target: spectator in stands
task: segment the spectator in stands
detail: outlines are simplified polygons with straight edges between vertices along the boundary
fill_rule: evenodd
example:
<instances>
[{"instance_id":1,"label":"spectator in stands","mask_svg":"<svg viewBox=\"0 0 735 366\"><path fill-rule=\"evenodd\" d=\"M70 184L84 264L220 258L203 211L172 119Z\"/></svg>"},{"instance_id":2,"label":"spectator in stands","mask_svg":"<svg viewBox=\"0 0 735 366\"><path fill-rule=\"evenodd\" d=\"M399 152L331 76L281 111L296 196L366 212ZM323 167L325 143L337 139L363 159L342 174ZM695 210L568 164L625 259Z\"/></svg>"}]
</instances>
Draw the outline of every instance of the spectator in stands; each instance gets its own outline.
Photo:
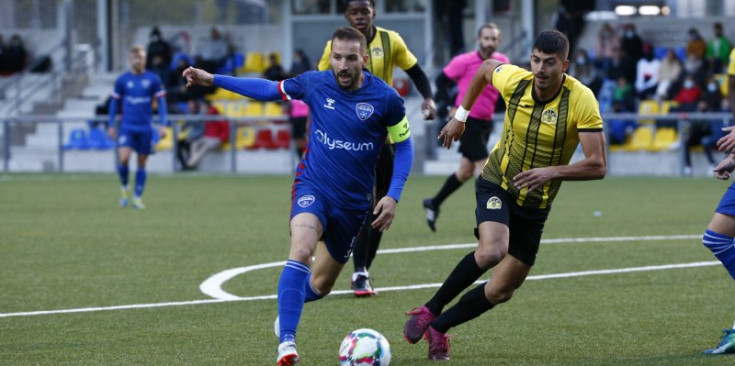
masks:
<instances>
[{"instance_id":1,"label":"spectator in stands","mask_svg":"<svg viewBox=\"0 0 735 366\"><path fill-rule=\"evenodd\" d=\"M632 60L634 65L642 57L643 53L643 44L642 40L638 34L637 35L635 24L629 23L624 26L623 38L621 42L621 47L625 52Z\"/></svg>"},{"instance_id":2,"label":"spectator in stands","mask_svg":"<svg viewBox=\"0 0 735 366\"><path fill-rule=\"evenodd\" d=\"M230 131L229 122L225 120L207 121L204 124L204 134L191 142L191 155L186 163L186 167L192 169L196 169L199 163L207 153L219 148L228 142ZM218 111L209 101L203 100L201 102L206 109L206 115L219 115Z\"/></svg>"},{"instance_id":3,"label":"spectator in stands","mask_svg":"<svg viewBox=\"0 0 735 366\"><path fill-rule=\"evenodd\" d=\"M0 35L0 76L3 76L9 74L9 70L10 68L8 63L7 52L7 48L5 44L4 40L1 34Z\"/></svg>"},{"instance_id":4,"label":"spectator in stands","mask_svg":"<svg viewBox=\"0 0 735 366\"><path fill-rule=\"evenodd\" d=\"M170 65L172 58L172 52L171 47L167 41L162 36L160 29L157 27L153 27L149 36L149 42L147 46L147 64L149 70L153 70L155 57L161 57L163 65L167 67Z\"/></svg>"},{"instance_id":5,"label":"spectator in stands","mask_svg":"<svg viewBox=\"0 0 735 366\"><path fill-rule=\"evenodd\" d=\"M271 53L269 56L269 66L264 70L263 77L268 80L275 81L280 81L286 79L287 75L281 64L279 62L277 53Z\"/></svg>"},{"instance_id":6,"label":"spectator in stands","mask_svg":"<svg viewBox=\"0 0 735 366\"><path fill-rule=\"evenodd\" d=\"M723 65L727 65L731 48L731 45L728 39L724 35L722 23L716 22L713 27L713 38L708 43L706 57L710 64L710 70L714 73L721 73L723 70Z\"/></svg>"},{"instance_id":7,"label":"spectator in stands","mask_svg":"<svg viewBox=\"0 0 735 366\"><path fill-rule=\"evenodd\" d=\"M630 84L635 80L636 74L636 65L632 58L627 54L625 50L619 47L613 47L612 52L612 57L611 61L603 71L606 78L612 80L617 80L622 77L627 79Z\"/></svg>"},{"instance_id":8,"label":"spectator in stands","mask_svg":"<svg viewBox=\"0 0 735 366\"><path fill-rule=\"evenodd\" d=\"M625 144L630 135L632 135L635 130L638 126L637 120L620 119L616 118L612 118L607 121L608 125L609 141L611 145L620 145ZM614 101L612 107L614 113L624 113L625 111L624 103L619 101Z\"/></svg>"},{"instance_id":9,"label":"spectator in stands","mask_svg":"<svg viewBox=\"0 0 735 366\"><path fill-rule=\"evenodd\" d=\"M652 97L655 95L658 85L660 61L654 57L652 44L646 43L643 47L643 57L636 63L636 72L635 87L637 95L641 99L647 99Z\"/></svg>"},{"instance_id":10,"label":"spectator in stands","mask_svg":"<svg viewBox=\"0 0 735 366\"><path fill-rule=\"evenodd\" d=\"M302 49L296 49L294 53L293 58L292 64L290 72L291 77L297 76L304 72L309 71L315 69L311 64L310 60Z\"/></svg>"},{"instance_id":11,"label":"spectator in stands","mask_svg":"<svg viewBox=\"0 0 735 366\"><path fill-rule=\"evenodd\" d=\"M635 101L636 103L635 94L632 86L629 82L627 78L622 76L617 79L617 83L615 88L613 92L613 105L618 102L619 106L619 112L635 112Z\"/></svg>"},{"instance_id":12,"label":"spectator in stands","mask_svg":"<svg viewBox=\"0 0 735 366\"><path fill-rule=\"evenodd\" d=\"M25 47L22 38L17 34L13 34L10 39L5 53L9 72L14 73L22 71L25 67L27 63L28 54Z\"/></svg>"},{"instance_id":13,"label":"spectator in stands","mask_svg":"<svg viewBox=\"0 0 735 366\"><path fill-rule=\"evenodd\" d=\"M696 53L688 53L684 62L684 72L693 76L696 82L703 85L706 77L707 72L705 62L705 60Z\"/></svg>"},{"instance_id":14,"label":"spectator in stands","mask_svg":"<svg viewBox=\"0 0 735 366\"><path fill-rule=\"evenodd\" d=\"M151 59L151 65L147 65L147 69L152 72L159 76L164 84L164 85L168 86L171 82L172 75L171 74L168 63L166 63L162 56L157 55Z\"/></svg>"},{"instance_id":15,"label":"spectator in stands","mask_svg":"<svg viewBox=\"0 0 735 366\"><path fill-rule=\"evenodd\" d=\"M700 145L702 146L709 165L708 172L712 172L716 163L713 152L716 148L716 142L725 134L721 131L724 125L723 121L709 120L693 120L685 137L686 141L685 150L685 166L682 171L686 175L692 175L691 153L690 151L692 147ZM716 80L710 79L707 84L707 87L697 104L697 112L717 112L721 111L723 97L720 91L720 87Z\"/></svg>"},{"instance_id":16,"label":"spectator in stands","mask_svg":"<svg viewBox=\"0 0 735 366\"><path fill-rule=\"evenodd\" d=\"M602 79L599 75L590 58L588 53L585 49L581 48L575 52L575 56L569 72L570 75L589 87L596 97L599 93L602 83Z\"/></svg>"},{"instance_id":17,"label":"spectator in stands","mask_svg":"<svg viewBox=\"0 0 735 366\"><path fill-rule=\"evenodd\" d=\"M671 91L674 90L672 87L679 79L682 74L683 66L681 61L676 54L673 48L669 48L663 60L661 60L659 68L659 81L655 99L662 100L670 99L672 94Z\"/></svg>"},{"instance_id":18,"label":"spectator in stands","mask_svg":"<svg viewBox=\"0 0 735 366\"><path fill-rule=\"evenodd\" d=\"M612 61L614 49L620 49L620 40L616 31L612 24L606 22L601 27L597 35L596 56L597 54L596 65L599 69L604 70L608 69L609 65Z\"/></svg>"},{"instance_id":19,"label":"spectator in stands","mask_svg":"<svg viewBox=\"0 0 735 366\"><path fill-rule=\"evenodd\" d=\"M595 0L560 0L555 28L566 35L569 41L569 54L573 54L576 50L576 45L578 37L582 34L585 25L585 21L584 17L587 12L594 10L595 4Z\"/></svg>"},{"instance_id":20,"label":"spectator in stands","mask_svg":"<svg viewBox=\"0 0 735 366\"><path fill-rule=\"evenodd\" d=\"M684 79L682 87L673 99L678 103L677 111L691 112L696 110L702 93L692 74L687 74Z\"/></svg>"},{"instance_id":21,"label":"spectator in stands","mask_svg":"<svg viewBox=\"0 0 735 366\"><path fill-rule=\"evenodd\" d=\"M220 33L219 29L216 27L211 27L210 39L203 43L200 48L198 65L196 66L214 74L219 67L223 66L229 54L229 43Z\"/></svg>"},{"instance_id":22,"label":"spectator in stands","mask_svg":"<svg viewBox=\"0 0 735 366\"><path fill-rule=\"evenodd\" d=\"M193 170L187 163L191 155L191 144L203 136L204 132L204 123L201 121L187 120L182 127L178 140L176 152L179 161L183 170ZM183 112L192 115L197 115L201 113L201 103L197 100L192 98L186 101L187 110Z\"/></svg>"},{"instance_id":23,"label":"spectator in stands","mask_svg":"<svg viewBox=\"0 0 735 366\"><path fill-rule=\"evenodd\" d=\"M707 44L701 35L698 29L694 28L690 28L688 32L689 38L686 47L686 54L696 54L699 58L704 59L706 55Z\"/></svg>"}]
</instances>

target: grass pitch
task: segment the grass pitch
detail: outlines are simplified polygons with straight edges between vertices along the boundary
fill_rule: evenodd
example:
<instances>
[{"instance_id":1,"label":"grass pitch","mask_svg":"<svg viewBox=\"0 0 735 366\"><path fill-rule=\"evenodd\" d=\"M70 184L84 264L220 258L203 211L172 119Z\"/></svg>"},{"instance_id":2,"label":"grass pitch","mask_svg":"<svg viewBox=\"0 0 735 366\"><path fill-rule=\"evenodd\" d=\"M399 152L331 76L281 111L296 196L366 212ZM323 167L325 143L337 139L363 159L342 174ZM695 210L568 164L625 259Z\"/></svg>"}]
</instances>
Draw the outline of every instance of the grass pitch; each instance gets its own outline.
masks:
<instances>
[{"instance_id":1,"label":"grass pitch","mask_svg":"<svg viewBox=\"0 0 735 366\"><path fill-rule=\"evenodd\" d=\"M282 261L287 257L291 177L175 175L150 177L144 199L148 209L141 211L117 207L118 183L114 175L8 175L0 177L0 365L273 365L277 343L272 330L277 305L274 299L214 302L198 288L209 277L224 270ZM717 344L721 330L734 322L733 282L721 265L528 280L513 299L471 322L452 329L452 365L733 365L735 356L705 357L700 352ZM728 183L702 179L654 178L609 178L599 182L565 182L547 223L543 239L701 235ZM348 331L366 326L382 332L392 344L393 365L429 365L426 342L410 346L401 337L405 311L426 301L436 289L384 291L377 297L356 299L350 295L335 295L306 305L297 337L303 365L338 365L338 346ZM715 261L695 236L682 239L584 240L543 245L531 276ZM393 226L383 237L382 250L474 242L474 184L467 184L444 203L435 234L426 227L420 201L438 191L444 177L410 177ZM371 270L376 288L441 283L459 259L472 249L458 249L379 254ZM245 298L275 294L281 266L244 273L222 284L223 291ZM351 267L349 263L335 289L348 290ZM88 309L84 312L54 313L63 310Z\"/></svg>"}]
</instances>

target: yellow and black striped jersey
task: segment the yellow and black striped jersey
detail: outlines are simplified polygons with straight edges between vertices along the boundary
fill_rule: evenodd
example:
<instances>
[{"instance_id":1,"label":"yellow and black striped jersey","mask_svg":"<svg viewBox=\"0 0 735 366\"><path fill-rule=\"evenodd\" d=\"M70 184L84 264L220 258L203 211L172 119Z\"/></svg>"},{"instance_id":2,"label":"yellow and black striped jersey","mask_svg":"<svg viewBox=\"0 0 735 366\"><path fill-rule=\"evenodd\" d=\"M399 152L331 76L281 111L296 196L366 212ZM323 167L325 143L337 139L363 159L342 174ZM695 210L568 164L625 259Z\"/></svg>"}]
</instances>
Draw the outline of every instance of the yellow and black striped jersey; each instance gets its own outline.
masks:
<instances>
[{"instance_id":1,"label":"yellow and black striped jersey","mask_svg":"<svg viewBox=\"0 0 735 366\"><path fill-rule=\"evenodd\" d=\"M565 74L562 86L555 97L546 102L538 101L533 90L533 73L513 65L505 64L497 67L493 72L492 85L499 91L507 106L502 134L489 156L482 173L482 177L499 185L513 196L520 206L545 209L550 206L560 187L562 180L552 179L543 186L529 193L527 189L519 190L514 184L512 178L518 173L535 168L568 164L579 143L578 132L601 132L603 127L598 103L591 90L577 80Z\"/></svg>"},{"instance_id":2,"label":"yellow and black striped jersey","mask_svg":"<svg viewBox=\"0 0 735 366\"><path fill-rule=\"evenodd\" d=\"M394 67L397 66L404 70L407 70L416 65L418 61L408 48L400 35L396 32L379 27L375 27L375 32L372 40L368 40L369 55L369 59L366 65L367 69L374 75L378 77L390 85L392 85ZM330 67L329 56L331 49L331 39L327 43L318 65L319 71L328 70Z\"/></svg>"}]
</instances>

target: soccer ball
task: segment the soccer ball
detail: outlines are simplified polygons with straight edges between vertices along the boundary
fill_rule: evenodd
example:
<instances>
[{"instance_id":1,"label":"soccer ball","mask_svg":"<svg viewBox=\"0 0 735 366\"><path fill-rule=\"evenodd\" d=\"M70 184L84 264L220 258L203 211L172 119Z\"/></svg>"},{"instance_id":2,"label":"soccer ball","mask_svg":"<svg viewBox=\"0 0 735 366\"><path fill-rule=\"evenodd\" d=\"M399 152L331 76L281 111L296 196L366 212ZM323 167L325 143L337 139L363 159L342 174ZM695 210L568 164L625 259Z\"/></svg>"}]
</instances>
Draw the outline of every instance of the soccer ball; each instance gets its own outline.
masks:
<instances>
[{"instance_id":1,"label":"soccer ball","mask_svg":"<svg viewBox=\"0 0 735 366\"><path fill-rule=\"evenodd\" d=\"M376 331L371 329L364 328L350 332L344 339L341 344L339 352L340 361L340 365L345 366L388 366L391 359L391 353L390 346L387 340L383 335Z\"/></svg>"}]
</instances>

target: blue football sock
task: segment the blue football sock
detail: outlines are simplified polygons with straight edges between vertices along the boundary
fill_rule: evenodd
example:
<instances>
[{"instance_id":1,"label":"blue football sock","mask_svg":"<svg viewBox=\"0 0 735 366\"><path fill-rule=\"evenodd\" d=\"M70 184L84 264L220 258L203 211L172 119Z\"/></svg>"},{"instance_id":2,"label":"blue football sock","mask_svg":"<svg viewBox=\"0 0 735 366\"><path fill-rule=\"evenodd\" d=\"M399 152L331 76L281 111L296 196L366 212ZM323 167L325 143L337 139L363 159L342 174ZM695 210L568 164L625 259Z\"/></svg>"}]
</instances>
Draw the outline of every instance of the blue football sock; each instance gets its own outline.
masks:
<instances>
[{"instance_id":1,"label":"blue football sock","mask_svg":"<svg viewBox=\"0 0 735 366\"><path fill-rule=\"evenodd\" d=\"M305 287L305 303L321 299L323 296L317 293L311 284L311 277L312 275L310 271L306 278Z\"/></svg>"},{"instance_id":2,"label":"blue football sock","mask_svg":"<svg viewBox=\"0 0 735 366\"><path fill-rule=\"evenodd\" d=\"M135 182L136 180L135 193L135 197L141 197L144 190L147 176L146 170L143 168L139 168L136 173Z\"/></svg>"},{"instance_id":3,"label":"blue football sock","mask_svg":"<svg viewBox=\"0 0 735 366\"><path fill-rule=\"evenodd\" d=\"M735 251L734 238L708 230L707 229L703 237L703 244L714 253L717 259L721 261L733 279L735 279Z\"/></svg>"},{"instance_id":4,"label":"blue football sock","mask_svg":"<svg viewBox=\"0 0 735 366\"><path fill-rule=\"evenodd\" d=\"M278 292L278 307L280 326L280 342L293 341L295 340L296 331L304 304L305 294L305 282L310 271L308 266L299 262L292 260L288 260L285 265L279 281Z\"/></svg>"},{"instance_id":5,"label":"blue football sock","mask_svg":"<svg viewBox=\"0 0 735 366\"><path fill-rule=\"evenodd\" d=\"M129 176L129 169L128 165L118 165L117 168L122 187L126 187L128 186Z\"/></svg>"}]
</instances>

